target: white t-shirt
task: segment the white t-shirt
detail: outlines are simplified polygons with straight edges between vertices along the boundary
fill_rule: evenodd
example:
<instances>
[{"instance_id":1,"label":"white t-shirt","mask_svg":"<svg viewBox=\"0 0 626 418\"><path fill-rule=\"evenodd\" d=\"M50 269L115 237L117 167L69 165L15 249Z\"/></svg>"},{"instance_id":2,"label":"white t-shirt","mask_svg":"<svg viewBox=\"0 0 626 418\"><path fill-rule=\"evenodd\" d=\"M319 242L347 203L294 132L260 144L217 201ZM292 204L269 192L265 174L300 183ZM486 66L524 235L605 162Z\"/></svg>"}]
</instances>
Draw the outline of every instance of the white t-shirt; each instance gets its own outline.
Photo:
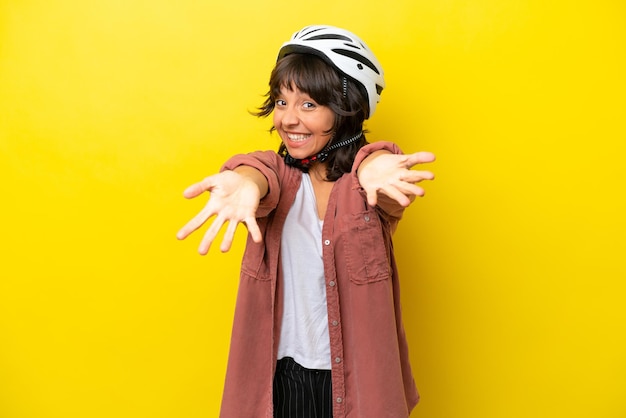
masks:
<instances>
[{"instance_id":1,"label":"white t-shirt","mask_svg":"<svg viewBox=\"0 0 626 418\"><path fill-rule=\"evenodd\" d=\"M330 346L324 272L322 256L322 229L323 221L319 219L314 192L308 173L303 173L302 181L294 202L286 218L281 240L281 258L284 282L284 305L278 353L278 358L291 357L303 367L311 369L331 369Z\"/></svg>"}]
</instances>

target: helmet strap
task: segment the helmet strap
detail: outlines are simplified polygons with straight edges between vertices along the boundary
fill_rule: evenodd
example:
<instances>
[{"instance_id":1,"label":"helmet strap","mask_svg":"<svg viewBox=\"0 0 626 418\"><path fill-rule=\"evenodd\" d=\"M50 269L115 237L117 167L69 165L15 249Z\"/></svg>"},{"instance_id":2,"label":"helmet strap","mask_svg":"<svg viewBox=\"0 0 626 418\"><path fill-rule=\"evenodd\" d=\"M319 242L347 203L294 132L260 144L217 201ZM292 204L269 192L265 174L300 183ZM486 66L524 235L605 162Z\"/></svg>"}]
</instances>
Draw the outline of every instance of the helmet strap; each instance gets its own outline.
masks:
<instances>
[{"instance_id":1,"label":"helmet strap","mask_svg":"<svg viewBox=\"0 0 626 418\"><path fill-rule=\"evenodd\" d=\"M331 151L353 143L360 139L363 135L363 131L350 138L325 147L322 151L312 156L302 159L295 159L287 152L284 158L285 162L287 165L302 169L303 171L307 172L312 163L317 162L324 162L329 156Z\"/></svg>"}]
</instances>

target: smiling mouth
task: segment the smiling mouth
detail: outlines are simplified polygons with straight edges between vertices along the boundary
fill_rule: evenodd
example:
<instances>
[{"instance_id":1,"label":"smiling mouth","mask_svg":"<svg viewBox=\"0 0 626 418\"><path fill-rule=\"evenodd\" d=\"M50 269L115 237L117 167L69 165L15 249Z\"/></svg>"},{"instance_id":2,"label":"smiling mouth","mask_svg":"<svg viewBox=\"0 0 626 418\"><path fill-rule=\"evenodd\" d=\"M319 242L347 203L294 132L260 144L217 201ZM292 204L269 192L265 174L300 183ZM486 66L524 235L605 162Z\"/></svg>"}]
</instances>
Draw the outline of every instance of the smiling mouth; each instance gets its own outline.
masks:
<instances>
[{"instance_id":1,"label":"smiling mouth","mask_svg":"<svg viewBox=\"0 0 626 418\"><path fill-rule=\"evenodd\" d=\"M310 134L287 134L288 139L294 142L301 142L305 140L311 136Z\"/></svg>"}]
</instances>

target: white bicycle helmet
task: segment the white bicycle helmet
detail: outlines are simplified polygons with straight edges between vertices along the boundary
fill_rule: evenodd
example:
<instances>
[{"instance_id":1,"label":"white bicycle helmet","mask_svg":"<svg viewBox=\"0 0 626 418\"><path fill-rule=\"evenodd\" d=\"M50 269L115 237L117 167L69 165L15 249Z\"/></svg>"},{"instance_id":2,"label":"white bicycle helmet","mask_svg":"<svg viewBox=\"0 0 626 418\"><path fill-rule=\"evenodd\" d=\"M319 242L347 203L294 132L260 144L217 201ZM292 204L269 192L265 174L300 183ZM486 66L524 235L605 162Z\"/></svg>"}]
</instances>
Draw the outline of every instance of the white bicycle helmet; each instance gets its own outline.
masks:
<instances>
[{"instance_id":1,"label":"white bicycle helmet","mask_svg":"<svg viewBox=\"0 0 626 418\"><path fill-rule=\"evenodd\" d=\"M325 25L308 26L293 34L290 40L284 43L280 49L278 59L292 53L309 53L319 56L335 68L363 86L368 95L369 107L369 114L366 119L370 117L374 112L377 104L380 100L380 95L385 85L382 67L372 52L362 40L352 33L344 29Z\"/></svg>"}]
</instances>

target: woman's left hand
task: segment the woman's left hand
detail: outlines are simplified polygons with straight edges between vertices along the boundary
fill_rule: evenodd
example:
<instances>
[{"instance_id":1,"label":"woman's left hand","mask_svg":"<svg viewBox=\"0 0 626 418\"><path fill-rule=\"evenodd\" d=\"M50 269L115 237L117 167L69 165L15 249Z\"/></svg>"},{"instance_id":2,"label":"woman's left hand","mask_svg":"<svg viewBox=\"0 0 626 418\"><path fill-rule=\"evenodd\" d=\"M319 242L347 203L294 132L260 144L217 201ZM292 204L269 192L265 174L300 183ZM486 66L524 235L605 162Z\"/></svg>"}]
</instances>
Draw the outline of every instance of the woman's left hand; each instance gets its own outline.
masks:
<instances>
[{"instance_id":1,"label":"woman's left hand","mask_svg":"<svg viewBox=\"0 0 626 418\"><path fill-rule=\"evenodd\" d=\"M403 207L408 207L415 197L424 195L424 189L415 184L425 180L434 180L434 175L431 171L412 170L411 168L418 164L429 163L435 161L435 155L429 152L420 152L405 155L388 153L388 151L378 151L371 154L363 161L358 169L357 174L360 184L366 193L368 205L374 206L378 204L380 195L388 197Z\"/></svg>"}]
</instances>

